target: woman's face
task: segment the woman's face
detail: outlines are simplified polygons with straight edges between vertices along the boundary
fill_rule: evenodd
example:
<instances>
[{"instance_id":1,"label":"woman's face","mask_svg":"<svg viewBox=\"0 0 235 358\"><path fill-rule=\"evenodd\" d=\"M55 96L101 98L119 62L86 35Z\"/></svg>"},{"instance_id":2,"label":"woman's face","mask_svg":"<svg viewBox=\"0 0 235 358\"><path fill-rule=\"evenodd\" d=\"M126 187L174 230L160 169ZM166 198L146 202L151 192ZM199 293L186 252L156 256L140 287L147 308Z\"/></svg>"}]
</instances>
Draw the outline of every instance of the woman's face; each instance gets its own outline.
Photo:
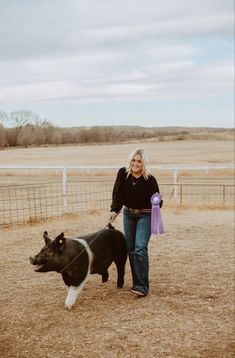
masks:
<instances>
[{"instance_id":1,"label":"woman's face","mask_svg":"<svg viewBox=\"0 0 235 358\"><path fill-rule=\"evenodd\" d=\"M142 174L142 171L143 165L141 156L138 154L136 154L133 158L131 162L131 172L134 174L138 175Z\"/></svg>"}]
</instances>

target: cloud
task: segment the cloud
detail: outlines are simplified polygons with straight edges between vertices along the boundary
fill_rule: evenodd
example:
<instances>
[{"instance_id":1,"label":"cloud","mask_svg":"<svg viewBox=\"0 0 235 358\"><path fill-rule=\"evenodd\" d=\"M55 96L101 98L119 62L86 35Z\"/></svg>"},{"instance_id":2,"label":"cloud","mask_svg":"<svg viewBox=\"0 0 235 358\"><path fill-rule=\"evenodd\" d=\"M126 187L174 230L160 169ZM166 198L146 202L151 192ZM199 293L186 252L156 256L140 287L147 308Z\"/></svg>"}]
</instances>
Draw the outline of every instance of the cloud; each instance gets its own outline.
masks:
<instances>
[{"instance_id":1,"label":"cloud","mask_svg":"<svg viewBox=\"0 0 235 358\"><path fill-rule=\"evenodd\" d=\"M101 58L98 72L94 72L90 73L89 66L85 68L86 72L74 74L78 61L70 61L68 64L71 72L67 73L61 73L64 68L62 63L49 62L40 64L37 60L35 64L31 62L26 67L24 73L28 72L30 68L35 75L35 66L38 70L37 75L32 83L30 73L27 81L22 73L22 79L17 83L4 86L0 85L0 103L19 103L27 98L27 102L69 100L78 101L78 103L105 103L125 101L152 100L175 100L183 98L196 97L203 95L217 96L231 92L233 88L233 78L231 75L233 71L233 66L232 62L225 62L203 67L197 65L194 61L184 60L167 61L162 58L160 63L148 66L143 66L143 71L132 70L127 72L124 66L118 75L110 70L109 76L104 70L108 63L107 57L103 63ZM45 66L48 70L47 76L44 71ZM103 76L99 73L102 68Z\"/></svg>"},{"instance_id":2,"label":"cloud","mask_svg":"<svg viewBox=\"0 0 235 358\"><path fill-rule=\"evenodd\" d=\"M64 56L65 53L70 54L78 53L106 51L111 47L111 51L122 46L131 47L139 45L141 47L143 41L159 41L160 37L166 40L169 36L175 39L179 36L185 38L192 36L218 36L224 33L232 37L233 31L233 22L232 1L228 0L223 1L209 0L205 1L169 0L162 1L156 0L141 0L137 1L131 0L120 1L112 0L102 0L98 2L93 0L72 0L68 1L62 0L42 0L38 2L32 1L13 1L2 1L0 7L2 15L0 26L1 35L0 42L0 59L13 61L17 59L58 56Z\"/></svg>"},{"instance_id":3,"label":"cloud","mask_svg":"<svg viewBox=\"0 0 235 358\"><path fill-rule=\"evenodd\" d=\"M229 0L209 0L205 1L169 0L162 1L154 0L137 1L131 0L102 0L98 2L94 0L57 0L33 2L35 1L2 1L0 7L2 15L0 30L3 35L0 39L0 105L11 104L57 101L76 101L80 103L102 103L157 100L164 101L211 96L231 94L233 83L233 3Z\"/></svg>"}]
</instances>

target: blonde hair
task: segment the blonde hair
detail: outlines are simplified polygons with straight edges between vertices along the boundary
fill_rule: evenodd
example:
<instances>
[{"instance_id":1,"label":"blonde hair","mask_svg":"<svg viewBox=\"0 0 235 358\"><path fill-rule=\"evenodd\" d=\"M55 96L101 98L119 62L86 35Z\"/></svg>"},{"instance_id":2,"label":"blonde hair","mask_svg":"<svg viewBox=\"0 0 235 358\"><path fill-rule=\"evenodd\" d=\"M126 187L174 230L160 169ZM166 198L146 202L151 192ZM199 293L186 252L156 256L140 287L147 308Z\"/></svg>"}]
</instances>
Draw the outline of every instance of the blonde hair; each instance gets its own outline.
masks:
<instances>
[{"instance_id":1,"label":"blonde hair","mask_svg":"<svg viewBox=\"0 0 235 358\"><path fill-rule=\"evenodd\" d=\"M140 156L142 160L142 174L145 179L149 179L148 178L150 174L147 169L148 161L147 157L143 149L141 148L136 148L130 153L128 162L127 167L127 178L131 173L131 163L135 155L140 155Z\"/></svg>"}]
</instances>

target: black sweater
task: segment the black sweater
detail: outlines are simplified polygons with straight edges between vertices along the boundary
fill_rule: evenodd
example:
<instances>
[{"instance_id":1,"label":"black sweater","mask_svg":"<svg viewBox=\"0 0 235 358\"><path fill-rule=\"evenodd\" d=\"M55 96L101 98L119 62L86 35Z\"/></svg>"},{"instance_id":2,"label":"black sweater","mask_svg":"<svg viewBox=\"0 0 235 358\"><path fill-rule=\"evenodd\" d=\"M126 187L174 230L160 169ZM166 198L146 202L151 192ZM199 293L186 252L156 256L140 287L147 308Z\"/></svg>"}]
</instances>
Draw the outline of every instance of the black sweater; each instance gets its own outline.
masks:
<instances>
[{"instance_id":1,"label":"black sweater","mask_svg":"<svg viewBox=\"0 0 235 358\"><path fill-rule=\"evenodd\" d=\"M151 204L150 200L152 195L157 192L159 192L159 187L155 177L151 175L146 180L142 175L139 179L134 178L131 174L127 177L127 172L125 167L119 169L114 186L113 191L112 198L111 211L118 212L121 210L123 205L129 208L136 209L146 209L151 208ZM135 182L135 184L132 183Z\"/></svg>"}]
</instances>

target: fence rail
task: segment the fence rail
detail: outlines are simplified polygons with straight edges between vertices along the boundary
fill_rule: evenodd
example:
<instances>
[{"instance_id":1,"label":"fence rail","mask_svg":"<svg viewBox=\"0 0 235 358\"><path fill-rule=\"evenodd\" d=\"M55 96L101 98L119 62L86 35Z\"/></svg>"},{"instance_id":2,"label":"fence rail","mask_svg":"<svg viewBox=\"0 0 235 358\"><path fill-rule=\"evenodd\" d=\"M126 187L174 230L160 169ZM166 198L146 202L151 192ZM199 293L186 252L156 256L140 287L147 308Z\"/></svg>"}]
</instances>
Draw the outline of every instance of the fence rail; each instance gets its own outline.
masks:
<instances>
[{"instance_id":1,"label":"fence rail","mask_svg":"<svg viewBox=\"0 0 235 358\"><path fill-rule=\"evenodd\" d=\"M16 224L28 222L62 215L66 213L77 213L95 209L103 209L109 211L113 184L118 166L57 166L35 165L0 165L0 178L3 183L12 182L8 185L0 185L0 225ZM227 206L234 205L234 164L215 163L217 164L194 165L174 164L151 165L150 170L157 170L162 195L164 199L164 206L169 204L178 205L216 205ZM222 179L220 174L215 180L208 179L208 172L217 171L229 176L226 180ZM181 177L178 175L189 172L198 173L193 176ZM199 178L197 174L206 173L207 177ZM167 173L166 177L160 179L160 173ZM29 176L31 183L25 184ZM82 178L85 173L86 180L82 180ZM110 172L114 174L110 178ZM74 180L76 174L77 180ZM55 173L52 175L47 173Z\"/></svg>"},{"instance_id":2,"label":"fence rail","mask_svg":"<svg viewBox=\"0 0 235 358\"><path fill-rule=\"evenodd\" d=\"M92 210L103 209L109 211L110 209L113 181L71 181L61 184L61 180L53 182L10 186L6 185L0 186L0 225L19 224L62 215L66 213L77 213ZM179 205L193 205L198 206L203 205L230 206L234 205L235 189L235 185L229 184L208 184L202 183L198 184L180 183L161 183L161 192L166 206L170 204Z\"/></svg>"}]
</instances>

